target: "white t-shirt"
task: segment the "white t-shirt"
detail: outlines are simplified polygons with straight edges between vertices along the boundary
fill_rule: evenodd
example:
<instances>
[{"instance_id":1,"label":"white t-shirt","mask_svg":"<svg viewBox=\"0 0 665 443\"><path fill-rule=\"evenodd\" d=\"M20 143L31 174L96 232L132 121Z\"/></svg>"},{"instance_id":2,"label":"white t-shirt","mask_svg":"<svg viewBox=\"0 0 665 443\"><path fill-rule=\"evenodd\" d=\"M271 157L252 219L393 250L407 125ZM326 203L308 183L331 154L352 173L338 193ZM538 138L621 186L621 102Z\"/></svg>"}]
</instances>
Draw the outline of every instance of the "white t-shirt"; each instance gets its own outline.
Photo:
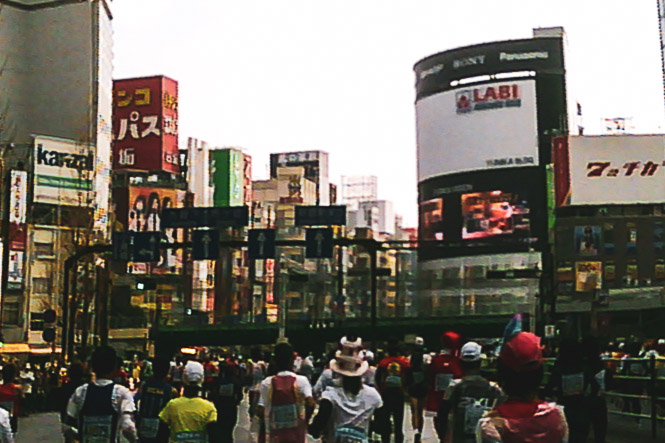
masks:
<instances>
[{"instance_id":1,"label":"white t-shirt","mask_svg":"<svg viewBox=\"0 0 665 443\"><path fill-rule=\"evenodd\" d=\"M305 399L312 396L312 388L310 383L305 376L297 375L290 371L283 371L276 374L279 376L292 376L296 378L296 388L302 397L299 397ZM264 379L260 386L260 397L258 403L259 406L269 406L269 400L267 397L272 381L272 376Z\"/></svg>"},{"instance_id":2,"label":"white t-shirt","mask_svg":"<svg viewBox=\"0 0 665 443\"><path fill-rule=\"evenodd\" d=\"M374 411L383 405L381 397L377 390L372 387L364 385L355 397L347 393L340 387L328 387L322 395L322 399L330 401L333 405L332 419L333 427L330 431L327 441L332 442L337 441L337 435L349 435L367 438L370 422Z\"/></svg>"}]
</instances>

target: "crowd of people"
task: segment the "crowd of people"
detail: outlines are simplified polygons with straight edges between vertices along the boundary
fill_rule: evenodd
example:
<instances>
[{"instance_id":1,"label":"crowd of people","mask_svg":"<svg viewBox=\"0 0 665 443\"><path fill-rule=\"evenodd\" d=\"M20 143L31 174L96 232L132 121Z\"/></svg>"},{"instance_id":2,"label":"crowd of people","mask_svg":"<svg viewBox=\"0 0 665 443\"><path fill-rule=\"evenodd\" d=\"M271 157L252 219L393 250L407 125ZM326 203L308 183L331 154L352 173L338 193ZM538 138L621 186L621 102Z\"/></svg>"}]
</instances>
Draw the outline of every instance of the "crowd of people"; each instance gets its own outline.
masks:
<instances>
[{"instance_id":1,"label":"crowd of people","mask_svg":"<svg viewBox=\"0 0 665 443\"><path fill-rule=\"evenodd\" d=\"M441 335L439 352L428 352L421 337L407 344L390 339L373 352L359 337L344 336L332 352L317 358L310 354L298 355L289 343L280 343L269 349L253 349L249 357L209 352L196 356L123 362L110 346L97 347L88 364L71 364L64 373L55 362L46 368L3 364L0 388L0 442L13 442L18 429L18 418L28 410L53 409L59 410L65 442L118 442L120 436L131 442L233 442L241 403L246 397L252 429L241 441L305 443L308 434L326 443L421 442L426 420L430 420L440 442L586 442L592 430L595 442L605 442L609 416L605 391L610 388L634 395L644 394L645 384L629 378L614 378L616 374L644 376L654 363L660 376L665 376L665 341L611 343L602 353L597 340L560 340L555 347L542 345L538 336L522 331L519 315L508 325L500 343L464 342L459 334L448 330ZM640 400L634 397L617 398L619 409L636 414L641 412ZM410 435L405 435L405 408L411 409ZM665 391L665 381L655 387ZM36 403L52 405L37 408Z\"/></svg>"}]
</instances>

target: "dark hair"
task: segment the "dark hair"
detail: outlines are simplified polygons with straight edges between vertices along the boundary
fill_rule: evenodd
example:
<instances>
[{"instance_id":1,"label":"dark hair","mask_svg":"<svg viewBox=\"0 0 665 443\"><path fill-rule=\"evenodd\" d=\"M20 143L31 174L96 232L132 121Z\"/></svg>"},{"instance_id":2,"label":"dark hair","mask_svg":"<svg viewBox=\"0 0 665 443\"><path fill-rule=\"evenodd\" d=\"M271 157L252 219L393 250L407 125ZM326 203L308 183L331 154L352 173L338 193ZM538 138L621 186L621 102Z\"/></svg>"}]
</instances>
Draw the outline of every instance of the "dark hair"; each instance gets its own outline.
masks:
<instances>
[{"instance_id":1,"label":"dark hair","mask_svg":"<svg viewBox=\"0 0 665 443\"><path fill-rule=\"evenodd\" d=\"M5 364L2 369L2 373L3 383L7 384L13 382L15 378L16 374L16 368L14 364Z\"/></svg>"},{"instance_id":2,"label":"dark hair","mask_svg":"<svg viewBox=\"0 0 665 443\"><path fill-rule=\"evenodd\" d=\"M111 346L100 346L94 350L91 359L91 364L93 372L98 375L112 373L116 367L117 361L116 351ZM119 362L122 362L121 358Z\"/></svg>"},{"instance_id":3,"label":"dark hair","mask_svg":"<svg viewBox=\"0 0 665 443\"><path fill-rule=\"evenodd\" d=\"M482 360L472 361L462 360L461 358L460 363L465 375L467 371L480 370L481 366Z\"/></svg>"},{"instance_id":4,"label":"dark hair","mask_svg":"<svg viewBox=\"0 0 665 443\"><path fill-rule=\"evenodd\" d=\"M544 367L542 364L535 369L528 371L516 371L502 363L500 358L497 363L497 373L500 384L506 394L510 397L525 398L537 394L539 388L544 374Z\"/></svg>"},{"instance_id":5,"label":"dark hair","mask_svg":"<svg viewBox=\"0 0 665 443\"><path fill-rule=\"evenodd\" d=\"M342 386L345 391L350 393L354 395L357 395L362 387L362 378L359 376L342 376Z\"/></svg>"},{"instance_id":6,"label":"dark hair","mask_svg":"<svg viewBox=\"0 0 665 443\"><path fill-rule=\"evenodd\" d=\"M157 358L153 363L153 367L154 375L155 379L164 379L168 375L170 368L170 361L166 359Z\"/></svg>"},{"instance_id":7,"label":"dark hair","mask_svg":"<svg viewBox=\"0 0 665 443\"><path fill-rule=\"evenodd\" d=\"M83 372L84 374L83 365L80 363L72 363L68 368L67 370L67 374L70 380L79 380L83 378Z\"/></svg>"},{"instance_id":8,"label":"dark hair","mask_svg":"<svg viewBox=\"0 0 665 443\"><path fill-rule=\"evenodd\" d=\"M275 364L278 371L287 370L292 370L293 363L294 359L294 353L293 349L291 345L287 343L280 343L276 345L274 352L275 356Z\"/></svg>"},{"instance_id":9,"label":"dark hair","mask_svg":"<svg viewBox=\"0 0 665 443\"><path fill-rule=\"evenodd\" d=\"M262 358L261 350L258 348L253 348L250 353L250 356L253 361L256 362L260 361Z\"/></svg>"}]
</instances>

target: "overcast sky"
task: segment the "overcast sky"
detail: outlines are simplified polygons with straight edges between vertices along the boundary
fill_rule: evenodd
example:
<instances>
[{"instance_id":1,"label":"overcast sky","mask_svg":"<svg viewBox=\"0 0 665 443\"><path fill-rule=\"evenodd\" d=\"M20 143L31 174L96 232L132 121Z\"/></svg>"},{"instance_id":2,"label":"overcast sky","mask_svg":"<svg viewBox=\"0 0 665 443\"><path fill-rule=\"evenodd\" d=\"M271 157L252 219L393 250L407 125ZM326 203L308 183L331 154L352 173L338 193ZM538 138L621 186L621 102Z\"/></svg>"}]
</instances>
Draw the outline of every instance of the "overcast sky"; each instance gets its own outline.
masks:
<instances>
[{"instance_id":1,"label":"overcast sky","mask_svg":"<svg viewBox=\"0 0 665 443\"><path fill-rule=\"evenodd\" d=\"M338 184L340 175L378 175L380 198L395 201L395 207L409 225L417 224L417 196L413 64L423 57L451 48L490 41L531 37L533 27L565 26L572 55L577 95L583 106L587 133L599 133L602 117L632 117L636 132L662 132L664 117L662 76L656 0L468 0L456 2L452 0L336 0L114 0L115 78L164 74L179 81L181 145L190 135L220 147L232 146L242 148L254 158L254 179L266 178L270 151L326 150L331 154L331 180Z\"/></svg>"}]
</instances>

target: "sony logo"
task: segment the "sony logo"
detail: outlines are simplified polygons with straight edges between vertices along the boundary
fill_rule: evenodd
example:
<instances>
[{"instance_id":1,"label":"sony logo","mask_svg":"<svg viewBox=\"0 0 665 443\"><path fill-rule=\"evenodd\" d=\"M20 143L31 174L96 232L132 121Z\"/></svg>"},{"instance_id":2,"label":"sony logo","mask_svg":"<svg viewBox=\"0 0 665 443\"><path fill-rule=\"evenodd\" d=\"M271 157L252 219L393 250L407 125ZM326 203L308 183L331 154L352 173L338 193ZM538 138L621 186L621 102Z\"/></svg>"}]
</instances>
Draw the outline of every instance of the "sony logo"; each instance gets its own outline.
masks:
<instances>
[{"instance_id":1,"label":"sony logo","mask_svg":"<svg viewBox=\"0 0 665 443\"><path fill-rule=\"evenodd\" d=\"M37 148L37 164L74 169L81 171L93 169L93 157L92 153L86 155L82 155L67 153L44 149L40 143Z\"/></svg>"},{"instance_id":2,"label":"sony logo","mask_svg":"<svg viewBox=\"0 0 665 443\"><path fill-rule=\"evenodd\" d=\"M453 68L457 69L470 66L484 64L485 59L485 55L478 55L476 56L468 57L456 60L453 61Z\"/></svg>"},{"instance_id":3,"label":"sony logo","mask_svg":"<svg viewBox=\"0 0 665 443\"><path fill-rule=\"evenodd\" d=\"M519 61L523 60L544 59L548 59L549 55L547 51L533 51L535 52L515 53L507 53L501 52L499 56L499 60L508 61L513 61L517 60Z\"/></svg>"}]
</instances>

